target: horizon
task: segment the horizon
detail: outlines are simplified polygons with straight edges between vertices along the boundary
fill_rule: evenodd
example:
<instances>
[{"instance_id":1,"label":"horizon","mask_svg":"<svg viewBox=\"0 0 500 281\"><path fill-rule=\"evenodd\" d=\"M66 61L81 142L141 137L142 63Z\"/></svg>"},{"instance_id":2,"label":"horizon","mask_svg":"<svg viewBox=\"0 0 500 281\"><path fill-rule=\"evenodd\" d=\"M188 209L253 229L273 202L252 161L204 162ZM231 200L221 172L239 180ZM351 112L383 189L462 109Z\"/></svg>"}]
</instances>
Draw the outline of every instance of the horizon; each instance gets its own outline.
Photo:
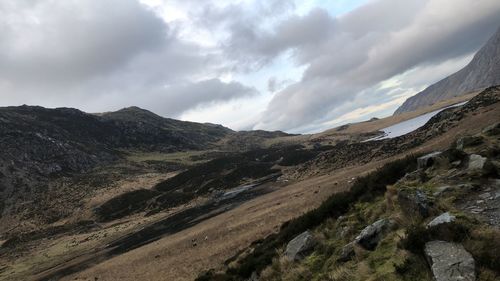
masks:
<instances>
[{"instance_id":1,"label":"horizon","mask_svg":"<svg viewBox=\"0 0 500 281\"><path fill-rule=\"evenodd\" d=\"M167 118L204 123L220 124L233 130L278 130L290 133L314 133L345 124L389 116L409 97L464 67L500 25L500 3L492 0L475 1L473 13L470 1L406 1L402 3L394 0L320 1L205 1L201 4L194 0L187 1L135 0L102 2L98 0L54 2L42 1L34 5L28 2L11 0L0 3L1 28L0 59L0 107L27 104L50 108L69 107L92 113L101 113L136 106Z\"/></svg>"}]
</instances>

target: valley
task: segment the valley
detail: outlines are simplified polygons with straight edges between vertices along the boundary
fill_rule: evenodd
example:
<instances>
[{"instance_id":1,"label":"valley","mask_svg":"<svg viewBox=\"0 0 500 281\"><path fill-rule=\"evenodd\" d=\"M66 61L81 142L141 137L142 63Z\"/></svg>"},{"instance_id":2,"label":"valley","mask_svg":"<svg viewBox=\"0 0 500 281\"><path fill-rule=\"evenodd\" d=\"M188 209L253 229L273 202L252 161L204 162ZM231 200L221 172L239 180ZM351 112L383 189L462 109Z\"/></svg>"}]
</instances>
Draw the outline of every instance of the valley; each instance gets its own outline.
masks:
<instances>
[{"instance_id":1,"label":"valley","mask_svg":"<svg viewBox=\"0 0 500 281\"><path fill-rule=\"evenodd\" d=\"M500 0L358 0L354 1L242 0L235 1L195 0L134 0L36 1L0 0L0 281L500 281Z\"/></svg>"},{"instance_id":2,"label":"valley","mask_svg":"<svg viewBox=\"0 0 500 281\"><path fill-rule=\"evenodd\" d=\"M280 136L272 140L273 146L245 152L213 150L167 153L127 153L125 158L104 169L100 168L73 178L82 190L56 190L47 201L64 196L73 198L75 209L62 220L48 224L36 233L26 230L30 225L7 231L10 238L2 244L2 259L7 266L2 268L0 275L4 280L15 279L42 280L58 279L67 280L136 280L141 277L151 280L192 280L201 272L209 268L218 268L229 258L258 240L278 231L281 224L319 206L329 196L349 189L355 179L391 161L411 154L443 149L457 136L481 131L475 124L481 123L485 126L498 120L499 89L492 88L472 99L470 103L441 112L423 127L407 135L391 139L361 143L357 140L370 137L369 132L345 133L341 130L309 136ZM241 185L245 187L235 196L226 196ZM128 193L135 203L127 203ZM211 177L209 181L202 179L202 175ZM343 157L340 151L348 153L348 158ZM239 168L246 171L242 174L238 173ZM61 209L69 207L66 201ZM255 181L256 187L248 188ZM353 124L351 130L359 125Z\"/></svg>"}]
</instances>

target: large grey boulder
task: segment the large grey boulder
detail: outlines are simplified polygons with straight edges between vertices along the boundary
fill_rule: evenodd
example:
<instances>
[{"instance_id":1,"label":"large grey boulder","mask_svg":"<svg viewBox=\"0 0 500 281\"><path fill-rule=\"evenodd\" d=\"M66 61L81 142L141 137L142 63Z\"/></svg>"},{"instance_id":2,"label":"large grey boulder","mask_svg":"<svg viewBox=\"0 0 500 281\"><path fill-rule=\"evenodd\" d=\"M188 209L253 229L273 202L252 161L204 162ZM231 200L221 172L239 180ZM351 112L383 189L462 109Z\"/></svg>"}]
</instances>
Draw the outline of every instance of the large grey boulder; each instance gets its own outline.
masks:
<instances>
[{"instance_id":1,"label":"large grey boulder","mask_svg":"<svg viewBox=\"0 0 500 281\"><path fill-rule=\"evenodd\" d=\"M398 203L406 216L414 218L427 218L430 213L430 203L428 198L425 193L420 190L412 190L405 189L398 191Z\"/></svg>"},{"instance_id":2,"label":"large grey boulder","mask_svg":"<svg viewBox=\"0 0 500 281\"><path fill-rule=\"evenodd\" d=\"M487 158L476 154L471 154L469 157L468 169L471 170L481 170L483 169L485 164L486 164Z\"/></svg>"},{"instance_id":3,"label":"large grey boulder","mask_svg":"<svg viewBox=\"0 0 500 281\"><path fill-rule=\"evenodd\" d=\"M433 165L437 159L442 153L443 152L437 151L418 158L417 159L417 165L419 169L424 169L429 167Z\"/></svg>"},{"instance_id":4,"label":"large grey boulder","mask_svg":"<svg viewBox=\"0 0 500 281\"><path fill-rule=\"evenodd\" d=\"M448 212L446 212L442 214L435 218L427 224L427 227L435 227L444 224L450 223L455 221L456 219L456 217Z\"/></svg>"},{"instance_id":5,"label":"large grey boulder","mask_svg":"<svg viewBox=\"0 0 500 281\"><path fill-rule=\"evenodd\" d=\"M301 234L297 236L288 243L285 251L285 255L289 260L296 261L300 260L304 258L313 251L316 242L310 231L306 231Z\"/></svg>"},{"instance_id":6,"label":"large grey boulder","mask_svg":"<svg viewBox=\"0 0 500 281\"><path fill-rule=\"evenodd\" d=\"M462 245L443 241L432 241L425 244L425 254L430 265L433 274L436 281L476 281L474 260L471 254L464 249Z\"/></svg>"},{"instance_id":7,"label":"large grey boulder","mask_svg":"<svg viewBox=\"0 0 500 281\"><path fill-rule=\"evenodd\" d=\"M364 228L360 233L355 239L354 241L360 245L364 248L368 250L374 250L378 244L392 224L391 220L385 219L381 219Z\"/></svg>"}]
</instances>

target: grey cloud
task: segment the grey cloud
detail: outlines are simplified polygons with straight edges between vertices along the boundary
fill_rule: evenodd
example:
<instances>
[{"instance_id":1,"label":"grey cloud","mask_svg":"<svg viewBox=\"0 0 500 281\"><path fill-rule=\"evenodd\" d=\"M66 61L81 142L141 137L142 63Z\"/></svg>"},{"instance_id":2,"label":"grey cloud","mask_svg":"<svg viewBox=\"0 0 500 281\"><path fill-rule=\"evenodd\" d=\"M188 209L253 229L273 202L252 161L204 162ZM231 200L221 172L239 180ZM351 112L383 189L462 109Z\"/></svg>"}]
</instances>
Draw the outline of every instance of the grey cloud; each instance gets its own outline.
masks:
<instances>
[{"instance_id":1,"label":"grey cloud","mask_svg":"<svg viewBox=\"0 0 500 281\"><path fill-rule=\"evenodd\" d=\"M7 79L48 83L48 80L76 81L111 71L124 65L129 59L142 52L153 50L166 43L167 26L157 17L134 1L112 1L38 1L34 3L30 1L2 1L0 10L5 18L21 12L21 14L15 21L4 21L0 23L3 31L0 36L3 43L0 55L0 74Z\"/></svg>"},{"instance_id":2,"label":"grey cloud","mask_svg":"<svg viewBox=\"0 0 500 281\"><path fill-rule=\"evenodd\" d=\"M187 110L241 97L256 95L257 90L237 82L225 83L216 78L223 74L232 74L236 77L274 63L275 57L288 53L295 64L306 69L300 81L292 83L281 73L264 74L280 76L268 80L268 88L274 96L254 128L305 131L351 111L357 107L390 100L397 89L376 89L377 83L410 70L433 70L437 77L419 74L405 76L411 80L401 91L411 86L417 88L440 79L462 59L479 48L500 24L500 3L496 0L372 0L347 14L335 17L320 9L314 9L302 16L293 15L294 0L254 1L251 5L244 1L223 6L204 0L169 0L187 12L188 22L179 21L167 24L154 13L136 0L35 1L25 0L5 0L0 2L0 105L28 103L52 106L73 106L92 111L103 111L131 105L143 106L161 114L175 117ZM183 28L199 29L223 37L214 47L201 46L181 36Z\"/></svg>"},{"instance_id":3,"label":"grey cloud","mask_svg":"<svg viewBox=\"0 0 500 281\"><path fill-rule=\"evenodd\" d=\"M361 105L352 103L362 91L396 75L417 67L442 63L448 60L464 56L476 51L496 29L500 23L500 2L492 0L474 1L474 8L469 1L462 0L458 1L445 0L435 1L405 1L402 7L401 1L389 0L373 1L350 13L337 18L322 21L324 37L313 39L300 32L295 33L298 38L283 40L279 38L287 38L286 25L294 29L297 23L310 25L301 30L314 30L317 22L305 20L310 17L318 18L316 10L293 23L285 21L277 26L274 36L264 42L254 41L256 53L267 59L267 53L259 51L274 40L281 42L281 51L292 49L299 64L308 66L301 81L277 93L262 116L256 128L293 130L314 122L324 121L325 117L334 118L344 114L339 110L349 104L351 110ZM374 96L383 99L386 94L379 92L372 92ZM435 77L436 81L443 77Z\"/></svg>"},{"instance_id":4,"label":"grey cloud","mask_svg":"<svg viewBox=\"0 0 500 281\"><path fill-rule=\"evenodd\" d=\"M276 77L272 77L268 79L268 91L271 92L275 92L276 90L276 86L277 80L276 82Z\"/></svg>"},{"instance_id":5,"label":"grey cloud","mask_svg":"<svg viewBox=\"0 0 500 281\"><path fill-rule=\"evenodd\" d=\"M222 55L208 52L198 45L181 40L176 29L170 27L151 10L135 0L33 1L8 0L0 2L0 105L10 105L23 103L38 104L49 106L70 106L92 111L102 111L116 109L123 106L137 105L147 107L165 115L174 117L183 111L200 105L254 94L255 90L236 82L226 83L209 77L216 77L225 63Z\"/></svg>"},{"instance_id":6,"label":"grey cloud","mask_svg":"<svg viewBox=\"0 0 500 281\"><path fill-rule=\"evenodd\" d=\"M180 84L160 90L149 98L147 102L142 101L143 105L148 108L152 108L156 112L162 113L167 112L170 114L177 115L188 109L209 103L222 102L237 98L251 96L257 94L256 89L242 85L241 83L235 82L226 83L222 82L218 79L211 79L193 83Z\"/></svg>"}]
</instances>

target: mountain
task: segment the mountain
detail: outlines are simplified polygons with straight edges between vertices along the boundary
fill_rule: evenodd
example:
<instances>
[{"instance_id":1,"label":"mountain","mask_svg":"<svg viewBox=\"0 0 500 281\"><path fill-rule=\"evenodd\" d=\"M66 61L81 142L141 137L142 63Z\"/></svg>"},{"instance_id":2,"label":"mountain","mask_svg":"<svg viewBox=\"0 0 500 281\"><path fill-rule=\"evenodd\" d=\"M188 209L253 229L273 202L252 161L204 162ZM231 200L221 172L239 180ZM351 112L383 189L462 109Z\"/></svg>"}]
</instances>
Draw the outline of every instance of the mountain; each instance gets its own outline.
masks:
<instances>
[{"instance_id":1,"label":"mountain","mask_svg":"<svg viewBox=\"0 0 500 281\"><path fill-rule=\"evenodd\" d=\"M395 111L394 115L415 110L432 104L439 101L462 95L488 87L500 84L500 27L497 31L481 49L477 52L472 60L466 67L446 78L430 86L421 92L409 98Z\"/></svg>"},{"instance_id":2,"label":"mountain","mask_svg":"<svg viewBox=\"0 0 500 281\"><path fill-rule=\"evenodd\" d=\"M48 175L56 172L69 171L81 171L101 162L108 162L116 158L121 150L158 151L169 152L188 150L206 149L233 131L220 125L204 124L181 121L161 117L151 112L135 107L127 108L114 112L97 115L89 114L76 109L68 108L49 109L36 106L0 107L0 143L3 149L3 153L0 157L0 164L13 163L12 166L27 168L32 165L37 171Z\"/></svg>"},{"instance_id":3,"label":"mountain","mask_svg":"<svg viewBox=\"0 0 500 281\"><path fill-rule=\"evenodd\" d=\"M366 280L374 276L382 280L433 280L431 269L422 253L425 243L432 239L462 243L475 259L478 276L494 276L486 280L496 280L498 244L498 219L500 159L498 153L500 86L488 88L472 98L467 104L441 111L420 128L401 137L365 142L375 127L369 126L348 135L354 125L331 136L295 135L262 131L235 132L218 125L185 122L164 118L137 107L126 108L115 112L92 114L69 108L50 109L30 106L0 108L0 280L71 280L80 279L119 280L195 280L255 280L298 280L304 277L314 280ZM426 224L435 216L448 211L456 217L462 228L444 229L445 236L427 232ZM303 260L284 260L292 246L307 229L318 244L303 253ZM419 212L422 206L430 208L426 220L416 220L403 209L410 206ZM359 244L356 237L368 232L367 243ZM432 151L443 151L431 154L418 161L414 158ZM382 225L381 235L369 229ZM375 222L390 221L392 226ZM464 236L447 236L456 233Z\"/></svg>"},{"instance_id":4,"label":"mountain","mask_svg":"<svg viewBox=\"0 0 500 281\"><path fill-rule=\"evenodd\" d=\"M0 146L2 150L0 157L0 218L8 212L10 207L19 206L16 202L32 200L37 192L43 192L48 183L61 176L88 171L99 165L109 164L124 158L125 151L160 152L165 153L192 150L200 150L213 148L215 143L234 131L219 125L194 123L165 118L143 109L132 107L104 114L89 114L76 109L68 108L49 109L37 106L6 107L0 108Z\"/></svg>"},{"instance_id":5,"label":"mountain","mask_svg":"<svg viewBox=\"0 0 500 281\"><path fill-rule=\"evenodd\" d=\"M138 107L129 107L113 112L90 114L71 108L60 108L50 109L38 106L22 106L0 107L0 146L3 150L0 154L0 233L3 220L23 213L23 221L32 220L34 214L41 217L43 221L51 221L59 219L65 214L59 210L51 213L43 212L48 208L54 210L53 197L65 200L57 204L63 208L67 202L81 200L81 196L86 196L90 193L134 174L157 173L161 175L169 172L182 170L193 164L198 164L233 153L241 152L262 147L264 142L289 135L280 131L272 132L263 131L237 132L220 125L182 121L163 117ZM270 167L267 163L264 170L266 174ZM246 167L250 167L251 161L247 159ZM239 179L239 176L232 176L231 180ZM72 190L65 189L68 185Z\"/></svg>"}]
</instances>

